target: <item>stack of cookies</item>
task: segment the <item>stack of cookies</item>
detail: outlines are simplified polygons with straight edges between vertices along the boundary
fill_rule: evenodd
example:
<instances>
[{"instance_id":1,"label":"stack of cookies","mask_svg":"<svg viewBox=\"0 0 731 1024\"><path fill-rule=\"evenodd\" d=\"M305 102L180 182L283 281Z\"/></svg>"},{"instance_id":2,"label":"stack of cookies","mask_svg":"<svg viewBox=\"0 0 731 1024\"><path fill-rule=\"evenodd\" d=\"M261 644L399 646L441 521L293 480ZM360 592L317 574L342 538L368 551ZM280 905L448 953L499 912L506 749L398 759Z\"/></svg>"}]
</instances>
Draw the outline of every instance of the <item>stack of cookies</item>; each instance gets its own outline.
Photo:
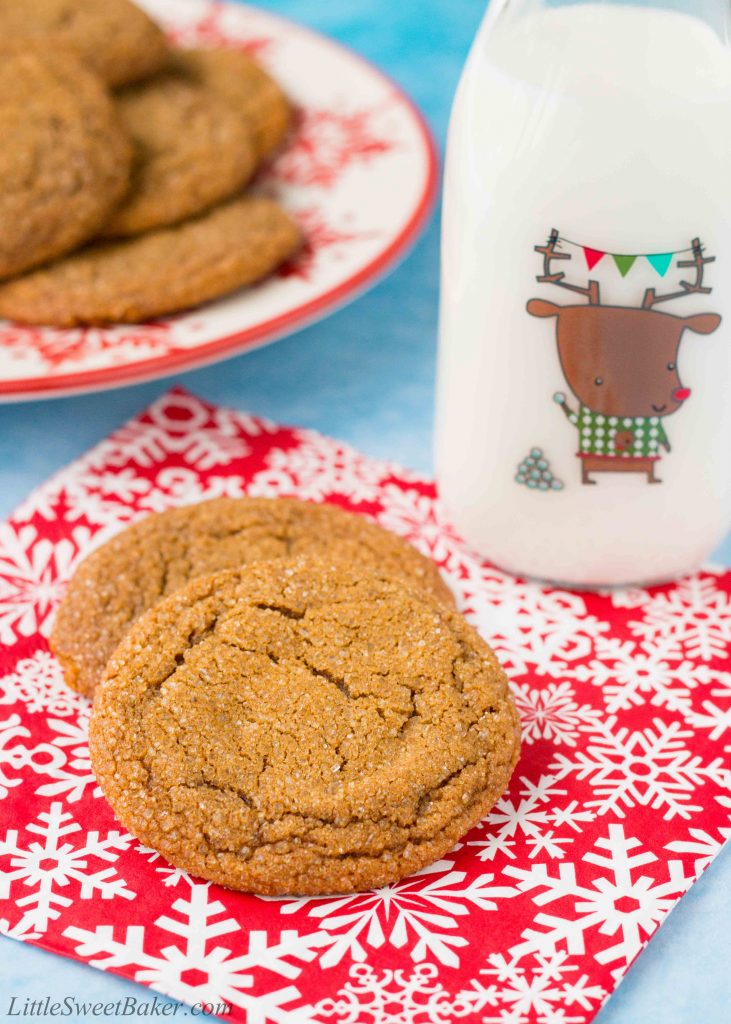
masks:
<instances>
[{"instance_id":1,"label":"stack of cookies","mask_svg":"<svg viewBox=\"0 0 731 1024\"><path fill-rule=\"evenodd\" d=\"M291 217L272 200L244 193L254 174L282 143L290 126L290 106L276 82L247 54L232 50L177 50L169 46L160 28L129 0L0 0L0 315L24 322L60 326L135 322L179 311L215 298L267 276L300 246L300 234Z\"/></svg>"},{"instance_id":2,"label":"stack of cookies","mask_svg":"<svg viewBox=\"0 0 731 1024\"><path fill-rule=\"evenodd\" d=\"M434 565L404 541L364 519L333 506L278 499L219 499L147 517L116 536L82 562L58 611L51 642L70 686L94 698L90 732L91 760L101 788L123 826L178 867L231 888L271 895L345 892L386 885L437 860L490 809L506 787L519 753L519 724L504 672L486 643L455 609L452 597Z\"/></svg>"}]
</instances>

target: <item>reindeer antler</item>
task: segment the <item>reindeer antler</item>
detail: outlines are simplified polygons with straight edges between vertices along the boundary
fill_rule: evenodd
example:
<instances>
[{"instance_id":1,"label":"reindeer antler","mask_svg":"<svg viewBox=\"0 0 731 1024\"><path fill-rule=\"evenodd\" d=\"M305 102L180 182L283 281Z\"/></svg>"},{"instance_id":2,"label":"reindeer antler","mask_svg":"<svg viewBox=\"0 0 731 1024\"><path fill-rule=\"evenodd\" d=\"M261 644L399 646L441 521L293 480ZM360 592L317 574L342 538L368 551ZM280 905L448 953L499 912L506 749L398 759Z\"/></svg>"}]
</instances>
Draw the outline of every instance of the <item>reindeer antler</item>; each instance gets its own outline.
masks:
<instances>
[{"instance_id":1,"label":"reindeer antler","mask_svg":"<svg viewBox=\"0 0 731 1024\"><path fill-rule=\"evenodd\" d=\"M685 281L680 281L680 290L662 295L656 295L655 290L650 287L646 290L642 305L642 309L651 309L658 304L693 293L711 294L712 288L702 286L705 264L715 261L715 257L703 257L703 249L699 239L692 239L692 259L678 261L676 265L680 268L696 267L696 280L692 283Z\"/></svg>"},{"instance_id":2,"label":"reindeer antler","mask_svg":"<svg viewBox=\"0 0 731 1024\"><path fill-rule=\"evenodd\" d=\"M583 295L587 297L590 305L600 305L599 281L590 280L586 288L566 282L564 272L558 272L552 273L550 265L552 260L571 260L571 254L556 251L556 247L559 241L558 229L553 228L550 233L547 244L534 246L534 250L544 256L544 271L542 275L537 276L537 282L542 283L550 283Z\"/></svg>"}]
</instances>

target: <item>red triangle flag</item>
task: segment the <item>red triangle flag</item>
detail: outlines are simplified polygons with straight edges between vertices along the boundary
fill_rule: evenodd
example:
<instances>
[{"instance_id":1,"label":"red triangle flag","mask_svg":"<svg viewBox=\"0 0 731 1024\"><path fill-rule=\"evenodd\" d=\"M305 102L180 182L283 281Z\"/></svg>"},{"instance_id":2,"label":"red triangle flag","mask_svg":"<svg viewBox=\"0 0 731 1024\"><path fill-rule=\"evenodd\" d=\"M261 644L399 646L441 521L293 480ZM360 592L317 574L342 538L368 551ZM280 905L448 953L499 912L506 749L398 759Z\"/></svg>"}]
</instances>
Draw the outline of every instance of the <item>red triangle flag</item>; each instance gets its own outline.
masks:
<instances>
[{"instance_id":1,"label":"red triangle flag","mask_svg":"<svg viewBox=\"0 0 731 1024\"><path fill-rule=\"evenodd\" d=\"M588 269L592 270L594 267L606 254L605 252L591 248L587 246L582 246Z\"/></svg>"}]
</instances>

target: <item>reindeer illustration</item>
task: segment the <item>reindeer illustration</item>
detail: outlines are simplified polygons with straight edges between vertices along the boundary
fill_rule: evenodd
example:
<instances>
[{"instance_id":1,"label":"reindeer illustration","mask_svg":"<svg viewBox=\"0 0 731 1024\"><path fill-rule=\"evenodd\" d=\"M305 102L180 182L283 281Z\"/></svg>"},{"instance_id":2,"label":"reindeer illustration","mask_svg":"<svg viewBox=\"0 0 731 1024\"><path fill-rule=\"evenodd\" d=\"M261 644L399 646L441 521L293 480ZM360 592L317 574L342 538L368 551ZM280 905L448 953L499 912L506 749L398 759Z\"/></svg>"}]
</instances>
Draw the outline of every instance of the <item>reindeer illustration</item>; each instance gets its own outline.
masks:
<instances>
[{"instance_id":1,"label":"reindeer illustration","mask_svg":"<svg viewBox=\"0 0 731 1024\"><path fill-rule=\"evenodd\" d=\"M721 323L720 314L704 313L683 317L655 310L656 305L694 293L710 295L712 288L703 286L704 268L716 258L704 255L699 238L692 239L692 258L677 261L678 268L695 268L695 282L680 281L680 289L660 296L651 288L646 289L641 307L601 305L599 281L589 280L585 287L567 282L565 273L551 270L552 260L571 260L571 254L555 251L561 236L553 229L546 244L533 247L543 256L543 273L536 278L539 283L552 284L586 297L587 304L559 305L539 298L527 302L527 313L540 318L557 317L556 339L561 366L568 385L580 404L576 411L570 407L563 391L553 396L570 422L578 428L583 484L596 484L591 474L605 472L632 472L646 475L648 483L661 483L654 470L663 446L669 453L671 447L662 422L689 398L691 391L681 384L676 362L684 330L704 335L713 333Z\"/></svg>"}]
</instances>

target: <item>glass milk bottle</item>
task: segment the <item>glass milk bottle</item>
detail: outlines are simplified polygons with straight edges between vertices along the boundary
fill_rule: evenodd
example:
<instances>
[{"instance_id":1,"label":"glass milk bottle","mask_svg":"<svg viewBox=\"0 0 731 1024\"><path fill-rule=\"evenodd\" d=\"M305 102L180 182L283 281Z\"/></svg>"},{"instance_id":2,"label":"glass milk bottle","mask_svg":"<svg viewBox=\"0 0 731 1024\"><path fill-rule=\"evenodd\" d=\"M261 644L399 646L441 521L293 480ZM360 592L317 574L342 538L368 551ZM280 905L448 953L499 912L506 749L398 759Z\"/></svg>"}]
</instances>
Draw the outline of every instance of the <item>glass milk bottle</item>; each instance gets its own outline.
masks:
<instances>
[{"instance_id":1,"label":"glass milk bottle","mask_svg":"<svg viewBox=\"0 0 731 1024\"><path fill-rule=\"evenodd\" d=\"M450 126L445 176L436 446L437 480L446 511L470 545L500 568L578 586L661 581L698 567L731 527L731 54L727 43L731 6L726 0L681 0L587 3L493 0L469 56L455 99Z\"/></svg>"}]
</instances>

